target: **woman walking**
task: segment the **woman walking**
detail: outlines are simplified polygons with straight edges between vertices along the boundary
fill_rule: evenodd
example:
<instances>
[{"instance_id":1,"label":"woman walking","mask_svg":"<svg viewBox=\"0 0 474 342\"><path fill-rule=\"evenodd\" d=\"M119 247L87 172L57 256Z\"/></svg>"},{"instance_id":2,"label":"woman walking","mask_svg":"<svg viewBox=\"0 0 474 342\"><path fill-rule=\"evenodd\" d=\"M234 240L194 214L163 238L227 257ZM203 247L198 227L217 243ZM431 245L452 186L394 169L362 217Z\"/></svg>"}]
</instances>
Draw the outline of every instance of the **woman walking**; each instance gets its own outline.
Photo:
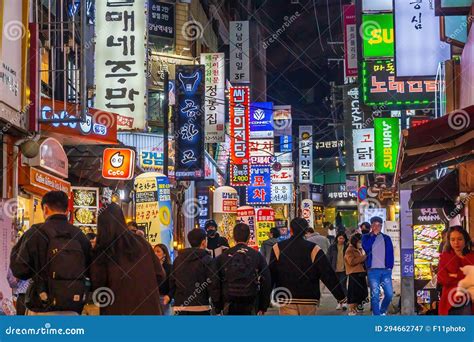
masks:
<instances>
[{"instance_id":1,"label":"woman walking","mask_svg":"<svg viewBox=\"0 0 474 342\"><path fill-rule=\"evenodd\" d=\"M349 315L356 315L358 311L363 311L363 303L368 296L368 291L366 277L366 272L364 267L364 263L367 256L362 247L362 234L356 233L351 236L349 245L346 251L345 258L344 256L346 273L348 276L348 293Z\"/></svg>"},{"instance_id":2,"label":"woman walking","mask_svg":"<svg viewBox=\"0 0 474 342\"><path fill-rule=\"evenodd\" d=\"M160 295L160 299L163 309L163 314L168 316L172 315L171 308L169 293L170 292L169 277L171 273L172 269L172 264L170 254L166 245L162 244L158 244L154 246L154 250L155 254L160 262L165 272L166 278L160 282L159 287Z\"/></svg>"},{"instance_id":3,"label":"woman walking","mask_svg":"<svg viewBox=\"0 0 474 342\"><path fill-rule=\"evenodd\" d=\"M97 235L97 244L93 261L91 267L91 281L94 289L93 298L100 308L100 315L162 315L160 300L159 285L165 278L165 274L161 265L152 248L146 240L131 231L127 227L122 210L117 204L113 203L108 205L98 218Z\"/></svg>"},{"instance_id":4,"label":"woman walking","mask_svg":"<svg viewBox=\"0 0 474 342\"><path fill-rule=\"evenodd\" d=\"M344 256L348 247L347 238L346 234L341 231L337 233L334 243L329 247L328 254L328 258L332 267L335 271L345 295L347 296L347 277L345 267L345 263ZM346 304L338 304L336 308L337 310L346 309Z\"/></svg>"},{"instance_id":5,"label":"woman walking","mask_svg":"<svg viewBox=\"0 0 474 342\"><path fill-rule=\"evenodd\" d=\"M469 234L460 226L454 226L449 228L447 235L445 248L440 257L437 280L442 286L442 292L438 310L438 315L461 315L472 314L472 302L469 297L463 298L456 297L458 282L465 277L461 269L465 265L474 265L474 254L471 250L471 240ZM463 296L469 296L466 292Z\"/></svg>"}]
</instances>

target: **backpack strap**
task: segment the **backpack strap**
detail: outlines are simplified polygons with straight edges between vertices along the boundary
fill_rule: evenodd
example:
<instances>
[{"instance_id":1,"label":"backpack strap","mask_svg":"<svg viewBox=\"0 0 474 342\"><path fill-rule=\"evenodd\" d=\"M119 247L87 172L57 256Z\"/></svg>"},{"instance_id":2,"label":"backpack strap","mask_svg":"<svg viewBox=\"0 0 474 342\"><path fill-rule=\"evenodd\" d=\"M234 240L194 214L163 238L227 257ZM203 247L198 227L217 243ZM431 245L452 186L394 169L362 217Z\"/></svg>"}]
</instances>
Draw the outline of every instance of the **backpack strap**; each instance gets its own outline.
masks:
<instances>
[{"instance_id":1,"label":"backpack strap","mask_svg":"<svg viewBox=\"0 0 474 342\"><path fill-rule=\"evenodd\" d=\"M321 249L318 245L315 245L311 252L311 259L314 264L317 255Z\"/></svg>"},{"instance_id":2,"label":"backpack strap","mask_svg":"<svg viewBox=\"0 0 474 342\"><path fill-rule=\"evenodd\" d=\"M278 262L280 255L280 251L278 245L278 243L274 244L272 248L275 254L276 259Z\"/></svg>"}]
</instances>

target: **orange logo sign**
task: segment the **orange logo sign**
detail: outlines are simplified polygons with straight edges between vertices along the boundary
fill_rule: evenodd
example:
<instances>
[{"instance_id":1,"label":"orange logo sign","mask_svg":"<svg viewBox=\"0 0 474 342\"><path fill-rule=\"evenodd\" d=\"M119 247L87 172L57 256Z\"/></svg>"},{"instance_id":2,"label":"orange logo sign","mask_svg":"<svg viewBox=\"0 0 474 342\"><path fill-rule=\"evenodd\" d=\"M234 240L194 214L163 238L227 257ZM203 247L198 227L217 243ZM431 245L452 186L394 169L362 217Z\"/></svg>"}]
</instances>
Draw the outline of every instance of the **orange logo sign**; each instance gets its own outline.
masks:
<instances>
[{"instance_id":1,"label":"orange logo sign","mask_svg":"<svg viewBox=\"0 0 474 342\"><path fill-rule=\"evenodd\" d=\"M103 155L102 176L107 179L122 180L127 180L132 179L134 175L135 157L135 153L132 149L118 148L108 148L104 150Z\"/></svg>"}]
</instances>

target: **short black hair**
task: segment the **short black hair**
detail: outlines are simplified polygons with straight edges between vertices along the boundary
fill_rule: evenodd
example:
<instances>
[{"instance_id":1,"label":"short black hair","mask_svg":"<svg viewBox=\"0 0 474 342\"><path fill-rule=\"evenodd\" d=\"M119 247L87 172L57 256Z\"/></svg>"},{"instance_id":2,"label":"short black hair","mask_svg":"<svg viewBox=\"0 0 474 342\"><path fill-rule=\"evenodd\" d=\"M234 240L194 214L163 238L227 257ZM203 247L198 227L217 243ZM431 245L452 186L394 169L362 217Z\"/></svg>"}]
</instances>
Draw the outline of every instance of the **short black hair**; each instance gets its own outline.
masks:
<instances>
[{"instance_id":1,"label":"short black hair","mask_svg":"<svg viewBox=\"0 0 474 342\"><path fill-rule=\"evenodd\" d=\"M300 236L304 235L309 226L307 220L303 218L294 218L290 223L290 227L292 231L294 236Z\"/></svg>"},{"instance_id":2,"label":"short black hair","mask_svg":"<svg viewBox=\"0 0 474 342\"><path fill-rule=\"evenodd\" d=\"M354 233L350 238L350 243L353 247L357 248L357 245L360 240L361 242L362 236L362 234L358 233Z\"/></svg>"},{"instance_id":3,"label":"short black hair","mask_svg":"<svg viewBox=\"0 0 474 342\"><path fill-rule=\"evenodd\" d=\"M348 240L346 233L342 231L338 231L340 232L337 232L335 239L336 244L338 239L341 236L343 236L346 244Z\"/></svg>"},{"instance_id":4,"label":"short black hair","mask_svg":"<svg viewBox=\"0 0 474 342\"><path fill-rule=\"evenodd\" d=\"M383 220L382 218L378 216L375 216L370 219L370 223L371 225L375 223L376 222L381 223L379 224L383 224Z\"/></svg>"},{"instance_id":5,"label":"short black hair","mask_svg":"<svg viewBox=\"0 0 474 342\"><path fill-rule=\"evenodd\" d=\"M55 211L62 212L66 212L68 208L69 200L68 196L65 192L61 191L50 191L43 196L41 203L41 206L43 209L46 204L49 208Z\"/></svg>"},{"instance_id":6,"label":"short black hair","mask_svg":"<svg viewBox=\"0 0 474 342\"><path fill-rule=\"evenodd\" d=\"M95 233L91 232L89 233L87 233L86 236L89 240L91 240L95 239L97 235Z\"/></svg>"},{"instance_id":7,"label":"short black hair","mask_svg":"<svg viewBox=\"0 0 474 342\"><path fill-rule=\"evenodd\" d=\"M236 224L233 230L233 236L235 241L238 242L246 242L249 240L250 234L250 229L248 225L244 223L240 223Z\"/></svg>"},{"instance_id":8,"label":"short black hair","mask_svg":"<svg viewBox=\"0 0 474 342\"><path fill-rule=\"evenodd\" d=\"M306 231L306 233L311 234L313 234L315 232L313 228L309 227L308 227Z\"/></svg>"},{"instance_id":9,"label":"short black hair","mask_svg":"<svg viewBox=\"0 0 474 342\"><path fill-rule=\"evenodd\" d=\"M278 228L271 228L270 231L271 236L274 238L279 238L281 236L280 231Z\"/></svg>"},{"instance_id":10,"label":"short black hair","mask_svg":"<svg viewBox=\"0 0 474 342\"><path fill-rule=\"evenodd\" d=\"M200 246L203 240L204 241L206 238L206 234L203 230L199 228L195 228L190 231L187 236L189 242L191 246L191 247L196 248Z\"/></svg>"}]
</instances>

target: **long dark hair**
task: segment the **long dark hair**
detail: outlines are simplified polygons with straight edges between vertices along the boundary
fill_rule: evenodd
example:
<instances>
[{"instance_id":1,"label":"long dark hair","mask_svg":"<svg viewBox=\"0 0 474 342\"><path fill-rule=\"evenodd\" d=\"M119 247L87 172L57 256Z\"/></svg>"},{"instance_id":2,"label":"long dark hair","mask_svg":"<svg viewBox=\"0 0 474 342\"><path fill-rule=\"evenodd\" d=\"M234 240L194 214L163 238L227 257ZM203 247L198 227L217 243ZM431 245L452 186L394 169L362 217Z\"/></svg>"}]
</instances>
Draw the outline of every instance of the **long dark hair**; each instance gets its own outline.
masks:
<instances>
[{"instance_id":1,"label":"long dark hair","mask_svg":"<svg viewBox=\"0 0 474 342\"><path fill-rule=\"evenodd\" d=\"M338 243L338 237L343 236L344 238L344 245L347 245L348 241L348 238L346 234L344 233L346 232L339 231L336 235L335 239L333 243L335 245L339 244Z\"/></svg>"},{"instance_id":2,"label":"long dark hair","mask_svg":"<svg viewBox=\"0 0 474 342\"><path fill-rule=\"evenodd\" d=\"M451 233L455 231L458 232L463 235L463 237L465 241L465 246L463 250L462 249L462 254L463 256L468 254L471 250L471 238L466 230L461 226L453 226L451 227L450 227L447 234L446 243L444 249L445 251L449 252L453 251L453 250L450 243L450 239Z\"/></svg>"},{"instance_id":3,"label":"long dark hair","mask_svg":"<svg viewBox=\"0 0 474 342\"><path fill-rule=\"evenodd\" d=\"M358 247L357 245L360 240L361 242L362 236L362 234L358 233L354 233L350 238L350 244L357 249Z\"/></svg>"},{"instance_id":4,"label":"long dark hair","mask_svg":"<svg viewBox=\"0 0 474 342\"><path fill-rule=\"evenodd\" d=\"M160 243L160 244L155 245L153 248L154 250L157 248L161 249L163 253L165 258L164 263L164 264L168 264L171 265L171 259L169 251L166 245Z\"/></svg>"},{"instance_id":5,"label":"long dark hair","mask_svg":"<svg viewBox=\"0 0 474 342\"><path fill-rule=\"evenodd\" d=\"M132 261L140 256L141 245L139 241L140 237L128 229L122 209L115 202L107 205L101 212L98 217L97 232L97 251L98 255L104 254L116 261L121 255L125 255Z\"/></svg>"}]
</instances>

